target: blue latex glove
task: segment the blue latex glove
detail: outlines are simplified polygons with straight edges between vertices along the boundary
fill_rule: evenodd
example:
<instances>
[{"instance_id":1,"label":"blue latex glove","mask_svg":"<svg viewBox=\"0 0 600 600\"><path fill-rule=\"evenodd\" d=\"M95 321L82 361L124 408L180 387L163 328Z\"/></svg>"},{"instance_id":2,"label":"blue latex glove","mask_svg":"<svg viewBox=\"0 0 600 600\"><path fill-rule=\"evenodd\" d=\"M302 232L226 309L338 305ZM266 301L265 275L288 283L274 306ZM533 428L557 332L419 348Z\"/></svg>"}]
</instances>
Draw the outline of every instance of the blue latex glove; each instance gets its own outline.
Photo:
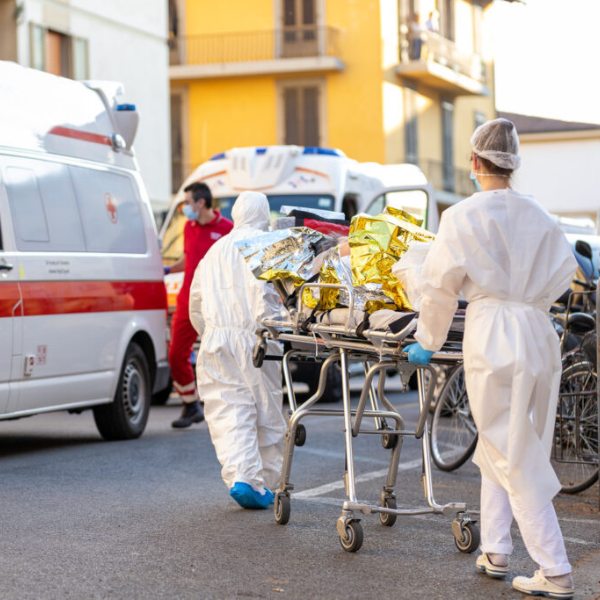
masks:
<instances>
[{"instance_id":1,"label":"blue latex glove","mask_svg":"<svg viewBox=\"0 0 600 600\"><path fill-rule=\"evenodd\" d=\"M170 268L169 266L165 266L163 268L165 276L166 275L170 273Z\"/></svg>"},{"instance_id":2,"label":"blue latex glove","mask_svg":"<svg viewBox=\"0 0 600 600\"><path fill-rule=\"evenodd\" d=\"M423 348L419 343L414 343L404 348L404 352L408 353L408 359L410 363L417 364L426 365L430 362L431 356L435 353L432 351L428 351Z\"/></svg>"}]
</instances>

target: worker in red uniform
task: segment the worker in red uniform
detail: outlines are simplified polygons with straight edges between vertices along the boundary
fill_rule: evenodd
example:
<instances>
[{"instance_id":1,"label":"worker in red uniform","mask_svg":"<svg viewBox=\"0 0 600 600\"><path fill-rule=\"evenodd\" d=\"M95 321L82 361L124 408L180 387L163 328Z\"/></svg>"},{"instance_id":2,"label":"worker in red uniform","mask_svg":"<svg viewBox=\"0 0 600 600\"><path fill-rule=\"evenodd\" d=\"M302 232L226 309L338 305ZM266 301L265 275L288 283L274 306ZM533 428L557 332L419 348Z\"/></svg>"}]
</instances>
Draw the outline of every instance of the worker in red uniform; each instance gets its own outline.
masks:
<instances>
[{"instance_id":1,"label":"worker in red uniform","mask_svg":"<svg viewBox=\"0 0 600 600\"><path fill-rule=\"evenodd\" d=\"M171 340L169 354L169 361L174 387L184 403L181 417L171 423L173 428L185 428L204 420L204 416L195 382L195 374L189 359L198 334L189 320L189 303L190 287L196 268L213 243L231 231L233 223L221 215L219 211L213 208L211 191L205 183L195 182L185 188L185 200L182 211L189 220L184 226L184 254L180 259L165 269L165 274L184 271L184 281L177 298L177 304L171 325Z\"/></svg>"}]
</instances>

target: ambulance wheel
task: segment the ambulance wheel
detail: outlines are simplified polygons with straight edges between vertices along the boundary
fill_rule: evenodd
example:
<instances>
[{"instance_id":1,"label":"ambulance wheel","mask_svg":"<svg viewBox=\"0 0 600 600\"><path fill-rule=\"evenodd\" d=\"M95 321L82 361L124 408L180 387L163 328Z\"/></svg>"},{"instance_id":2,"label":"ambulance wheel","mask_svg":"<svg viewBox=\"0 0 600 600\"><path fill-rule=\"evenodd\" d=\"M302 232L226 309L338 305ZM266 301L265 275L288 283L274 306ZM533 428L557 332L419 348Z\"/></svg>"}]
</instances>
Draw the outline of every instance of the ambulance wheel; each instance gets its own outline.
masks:
<instances>
[{"instance_id":1,"label":"ambulance wheel","mask_svg":"<svg viewBox=\"0 0 600 600\"><path fill-rule=\"evenodd\" d=\"M290 519L291 509L290 497L283 493L276 493L274 501L274 509L275 519L277 523L283 525L287 524Z\"/></svg>"},{"instance_id":2,"label":"ambulance wheel","mask_svg":"<svg viewBox=\"0 0 600 600\"><path fill-rule=\"evenodd\" d=\"M462 535L460 539L455 536L455 544L459 551L466 553L472 553L479 547L480 541L480 534L476 525L472 522L467 522L462 525Z\"/></svg>"},{"instance_id":3,"label":"ambulance wheel","mask_svg":"<svg viewBox=\"0 0 600 600\"><path fill-rule=\"evenodd\" d=\"M96 425L103 438L107 440L122 440L138 438L143 432L147 423L151 400L150 372L145 354L138 344L132 342L126 350L113 403L98 406L93 409Z\"/></svg>"},{"instance_id":4,"label":"ambulance wheel","mask_svg":"<svg viewBox=\"0 0 600 600\"><path fill-rule=\"evenodd\" d=\"M347 552L356 552L361 548L363 541L363 532L362 527L359 521L349 521L346 527L344 537L340 536L340 543L343 549Z\"/></svg>"}]
</instances>

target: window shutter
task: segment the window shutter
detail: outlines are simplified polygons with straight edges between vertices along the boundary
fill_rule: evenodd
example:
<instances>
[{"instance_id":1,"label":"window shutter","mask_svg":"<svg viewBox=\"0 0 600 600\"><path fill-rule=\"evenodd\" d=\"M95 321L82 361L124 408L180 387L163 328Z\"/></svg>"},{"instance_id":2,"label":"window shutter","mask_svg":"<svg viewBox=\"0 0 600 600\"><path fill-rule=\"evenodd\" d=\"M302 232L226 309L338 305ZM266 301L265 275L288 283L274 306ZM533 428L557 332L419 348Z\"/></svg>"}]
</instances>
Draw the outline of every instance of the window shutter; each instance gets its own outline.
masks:
<instances>
[{"instance_id":1,"label":"window shutter","mask_svg":"<svg viewBox=\"0 0 600 600\"><path fill-rule=\"evenodd\" d=\"M285 132L285 144L295 144L302 145L302 141L300 138L300 119L298 98L300 90L299 88L286 88L284 92Z\"/></svg>"},{"instance_id":2,"label":"window shutter","mask_svg":"<svg viewBox=\"0 0 600 600\"><path fill-rule=\"evenodd\" d=\"M317 87L307 87L303 89L303 127L303 145L308 146L319 146L319 113L318 109L319 95L319 91Z\"/></svg>"}]
</instances>

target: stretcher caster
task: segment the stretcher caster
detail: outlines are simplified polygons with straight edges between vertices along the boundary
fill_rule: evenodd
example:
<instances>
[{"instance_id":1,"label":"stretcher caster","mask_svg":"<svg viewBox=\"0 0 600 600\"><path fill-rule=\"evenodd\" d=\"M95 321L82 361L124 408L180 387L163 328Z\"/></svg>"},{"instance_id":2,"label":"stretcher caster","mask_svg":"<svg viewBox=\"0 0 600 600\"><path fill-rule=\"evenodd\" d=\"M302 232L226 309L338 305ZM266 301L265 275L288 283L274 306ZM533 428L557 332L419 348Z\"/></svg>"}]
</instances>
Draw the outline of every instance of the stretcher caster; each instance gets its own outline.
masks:
<instances>
[{"instance_id":1,"label":"stretcher caster","mask_svg":"<svg viewBox=\"0 0 600 600\"><path fill-rule=\"evenodd\" d=\"M304 425L300 424L297 428L296 430L295 437L295 442L294 440L295 446L296 446L300 447L304 445L306 441L306 429Z\"/></svg>"},{"instance_id":2,"label":"stretcher caster","mask_svg":"<svg viewBox=\"0 0 600 600\"><path fill-rule=\"evenodd\" d=\"M361 548L363 541L363 531L359 520L350 520L346 523L344 536L340 535L340 542L343 549L347 552L356 552Z\"/></svg>"},{"instance_id":3,"label":"stretcher caster","mask_svg":"<svg viewBox=\"0 0 600 600\"><path fill-rule=\"evenodd\" d=\"M291 508L290 497L285 493L280 492L276 492L274 499L274 509L275 519L277 523L283 525L287 524L290 518Z\"/></svg>"},{"instance_id":4,"label":"stretcher caster","mask_svg":"<svg viewBox=\"0 0 600 600\"><path fill-rule=\"evenodd\" d=\"M387 513L379 513L379 516L381 524L388 527L392 527L395 523L398 515ZM388 496L383 496L381 506L386 508L393 509L397 509L397 505L396 498L392 496L386 495Z\"/></svg>"},{"instance_id":5,"label":"stretcher caster","mask_svg":"<svg viewBox=\"0 0 600 600\"><path fill-rule=\"evenodd\" d=\"M394 449L398 442L398 435L384 434L381 437L381 443L384 449Z\"/></svg>"},{"instance_id":6,"label":"stretcher caster","mask_svg":"<svg viewBox=\"0 0 600 600\"><path fill-rule=\"evenodd\" d=\"M261 368L263 364L266 353L267 348L267 344L265 339L261 339L256 342L253 352L252 360L254 368Z\"/></svg>"},{"instance_id":7,"label":"stretcher caster","mask_svg":"<svg viewBox=\"0 0 600 600\"><path fill-rule=\"evenodd\" d=\"M479 547L480 541L480 534L475 522L470 520L457 519L452 522L452 530L455 540L455 544L458 550L465 553L472 553Z\"/></svg>"}]
</instances>

